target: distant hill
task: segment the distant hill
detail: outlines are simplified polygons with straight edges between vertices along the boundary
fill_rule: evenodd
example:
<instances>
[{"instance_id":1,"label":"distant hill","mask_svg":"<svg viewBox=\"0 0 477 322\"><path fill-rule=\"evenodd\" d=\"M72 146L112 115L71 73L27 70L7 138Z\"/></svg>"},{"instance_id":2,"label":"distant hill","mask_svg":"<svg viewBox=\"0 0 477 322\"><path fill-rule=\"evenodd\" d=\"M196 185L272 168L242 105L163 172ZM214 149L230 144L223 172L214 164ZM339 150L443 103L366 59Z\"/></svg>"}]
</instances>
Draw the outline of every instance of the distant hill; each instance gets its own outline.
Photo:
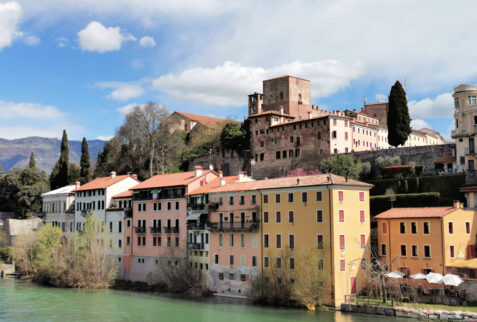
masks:
<instances>
[{"instance_id":1,"label":"distant hill","mask_svg":"<svg viewBox=\"0 0 477 322\"><path fill-rule=\"evenodd\" d=\"M33 150L37 167L49 174L54 166L59 157L60 153L61 140L54 138L32 137L27 138L8 140L0 138L0 165L4 171L8 171L13 168L23 168L28 164L30 155ZM104 145L107 141L97 140L88 140L90 156L92 159L92 164L95 165L98 151L102 151ZM81 141L69 141L70 162L75 162L79 164L81 153Z\"/></svg>"}]
</instances>

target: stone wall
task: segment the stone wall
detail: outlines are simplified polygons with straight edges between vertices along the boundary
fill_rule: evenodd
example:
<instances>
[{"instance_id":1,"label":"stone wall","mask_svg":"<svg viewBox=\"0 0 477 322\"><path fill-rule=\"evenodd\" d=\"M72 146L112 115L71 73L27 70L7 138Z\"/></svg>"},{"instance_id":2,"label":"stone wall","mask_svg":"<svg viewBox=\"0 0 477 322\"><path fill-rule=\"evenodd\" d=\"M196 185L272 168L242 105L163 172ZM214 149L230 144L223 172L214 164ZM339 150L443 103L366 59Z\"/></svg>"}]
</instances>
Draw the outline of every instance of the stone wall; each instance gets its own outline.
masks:
<instances>
[{"instance_id":1,"label":"stone wall","mask_svg":"<svg viewBox=\"0 0 477 322\"><path fill-rule=\"evenodd\" d=\"M205 169L209 169L209 162L211 163L215 171L223 171L224 176L236 175L241 171L246 171L250 176L250 154L246 153L242 155L238 154L236 151L230 150L222 150L218 152L214 151L211 155L207 154L198 157L190 161L188 170L190 171L194 170L194 166L198 165L203 167Z\"/></svg>"}]
</instances>

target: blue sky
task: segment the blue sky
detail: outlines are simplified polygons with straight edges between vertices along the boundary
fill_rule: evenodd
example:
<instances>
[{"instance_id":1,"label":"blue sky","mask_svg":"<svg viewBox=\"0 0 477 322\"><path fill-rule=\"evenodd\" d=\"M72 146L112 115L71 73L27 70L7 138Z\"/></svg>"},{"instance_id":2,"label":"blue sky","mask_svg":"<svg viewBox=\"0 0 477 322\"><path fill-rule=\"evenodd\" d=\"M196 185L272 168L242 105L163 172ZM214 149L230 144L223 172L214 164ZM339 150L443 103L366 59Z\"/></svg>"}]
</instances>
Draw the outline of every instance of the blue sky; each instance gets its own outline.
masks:
<instances>
[{"instance_id":1,"label":"blue sky","mask_svg":"<svg viewBox=\"0 0 477 322\"><path fill-rule=\"evenodd\" d=\"M453 107L451 94L454 87L462 83L477 83L475 17L476 3L465 1L383 1L379 0L293 1L206 0L200 1L172 0L28 0L0 1L0 138L15 138L34 136L59 137L63 128L67 129L70 138L110 138L123 122L125 113L134 105L152 101L166 106L172 111L176 110L219 117L243 118L246 113L247 94L261 90L261 80L287 74L311 79L312 103L331 109L361 108L363 96L370 102L385 100L393 83L407 79L410 110L414 128L429 127L439 131L448 139L452 123Z\"/></svg>"}]
</instances>

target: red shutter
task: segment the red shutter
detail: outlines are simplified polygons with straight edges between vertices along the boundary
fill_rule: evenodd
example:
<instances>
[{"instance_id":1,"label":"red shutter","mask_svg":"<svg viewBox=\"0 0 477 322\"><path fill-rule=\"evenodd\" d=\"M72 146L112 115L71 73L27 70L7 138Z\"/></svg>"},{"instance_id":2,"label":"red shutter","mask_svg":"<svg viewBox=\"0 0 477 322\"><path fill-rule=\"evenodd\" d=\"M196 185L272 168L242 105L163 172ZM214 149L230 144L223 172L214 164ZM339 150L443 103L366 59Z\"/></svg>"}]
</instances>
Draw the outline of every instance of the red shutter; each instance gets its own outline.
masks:
<instances>
[{"instance_id":1,"label":"red shutter","mask_svg":"<svg viewBox=\"0 0 477 322\"><path fill-rule=\"evenodd\" d=\"M344 210L339 210L339 222L344 222Z\"/></svg>"},{"instance_id":2,"label":"red shutter","mask_svg":"<svg viewBox=\"0 0 477 322\"><path fill-rule=\"evenodd\" d=\"M362 209L360 212L360 222L365 222L365 213Z\"/></svg>"},{"instance_id":3,"label":"red shutter","mask_svg":"<svg viewBox=\"0 0 477 322\"><path fill-rule=\"evenodd\" d=\"M364 201L365 196L364 192L359 192L359 199L360 201Z\"/></svg>"},{"instance_id":4,"label":"red shutter","mask_svg":"<svg viewBox=\"0 0 477 322\"><path fill-rule=\"evenodd\" d=\"M268 223L269 219L268 216L268 212L264 212L264 223Z\"/></svg>"},{"instance_id":5,"label":"red shutter","mask_svg":"<svg viewBox=\"0 0 477 322\"><path fill-rule=\"evenodd\" d=\"M356 294L356 277L351 277L350 283L351 285L351 294Z\"/></svg>"},{"instance_id":6,"label":"red shutter","mask_svg":"<svg viewBox=\"0 0 477 322\"><path fill-rule=\"evenodd\" d=\"M339 235L339 238L340 250L344 250L345 248L345 236L343 235Z\"/></svg>"},{"instance_id":7,"label":"red shutter","mask_svg":"<svg viewBox=\"0 0 477 322\"><path fill-rule=\"evenodd\" d=\"M289 235L289 245L290 249L294 249L294 235Z\"/></svg>"},{"instance_id":8,"label":"red shutter","mask_svg":"<svg viewBox=\"0 0 477 322\"><path fill-rule=\"evenodd\" d=\"M289 211L289 222L292 223L294 222L294 213L293 211Z\"/></svg>"},{"instance_id":9,"label":"red shutter","mask_svg":"<svg viewBox=\"0 0 477 322\"><path fill-rule=\"evenodd\" d=\"M382 224L382 233L385 234L387 233L387 224L388 223L384 222Z\"/></svg>"},{"instance_id":10,"label":"red shutter","mask_svg":"<svg viewBox=\"0 0 477 322\"><path fill-rule=\"evenodd\" d=\"M340 202L343 202L344 200L344 195L343 191L339 191L338 194L338 198Z\"/></svg>"},{"instance_id":11,"label":"red shutter","mask_svg":"<svg viewBox=\"0 0 477 322\"><path fill-rule=\"evenodd\" d=\"M448 225L449 234L453 234L453 223L451 222L449 222Z\"/></svg>"},{"instance_id":12,"label":"red shutter","mask_svg":"<svg viewBox=\"0 0 477 322\"><path fill-rule=\"evenodd\" d=\"M366 243L365 236L364 234L361 234L360 237L361 248L364 249L366 247Z\"/></svg>"},{"instance_id":13,"label":"red shutter","mask_svg":"<svg viewBox=\"0 0 477 322\"><path fill-rule=\"evenodd\" d=\"M276 246L277 248L281 248L281 235L277 235L276 238Z\"/></svg>"}]
</instances>

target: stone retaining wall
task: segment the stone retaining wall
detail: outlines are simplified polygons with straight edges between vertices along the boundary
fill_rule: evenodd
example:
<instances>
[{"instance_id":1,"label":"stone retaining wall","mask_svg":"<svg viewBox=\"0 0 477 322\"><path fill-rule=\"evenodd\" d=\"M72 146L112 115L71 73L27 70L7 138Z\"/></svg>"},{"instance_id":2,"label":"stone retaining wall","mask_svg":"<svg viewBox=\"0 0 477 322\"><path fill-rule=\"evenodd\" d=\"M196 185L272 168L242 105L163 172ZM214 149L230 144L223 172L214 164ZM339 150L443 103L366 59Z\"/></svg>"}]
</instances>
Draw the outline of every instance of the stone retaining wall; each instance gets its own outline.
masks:
<instances>
[{"instance_id":1,"label":"stone retaining wall","mask_svg":"<svg viewBox=\"0 0 477 322\"><path fill-rule=\"evenodd\" d=\"M434 309L417 309L405 307L388 307L372 306L343 303L341 306L341 311L355 313L364 313L369 314L402 317L420 319L453 320L451 321L460 320L472 321L477 320L477 313L465 311L450 311Z\"/></svg>"}]
</instances>

